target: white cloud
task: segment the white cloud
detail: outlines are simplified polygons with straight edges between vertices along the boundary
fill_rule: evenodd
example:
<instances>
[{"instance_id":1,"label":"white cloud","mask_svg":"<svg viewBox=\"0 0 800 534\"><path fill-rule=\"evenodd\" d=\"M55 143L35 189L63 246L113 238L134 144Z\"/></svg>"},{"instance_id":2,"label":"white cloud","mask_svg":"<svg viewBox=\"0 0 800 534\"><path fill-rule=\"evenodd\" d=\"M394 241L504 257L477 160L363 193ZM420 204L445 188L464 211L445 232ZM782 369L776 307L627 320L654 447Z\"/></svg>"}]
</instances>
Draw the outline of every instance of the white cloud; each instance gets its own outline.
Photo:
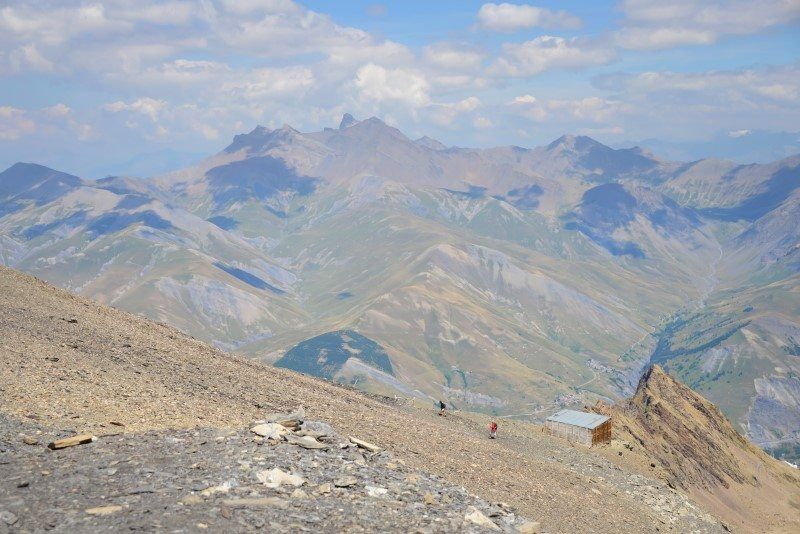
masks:
<instances>
[{"instance_id":1,"label":"white cloud","mask_svg":"<svg viewBox=\"0 0 800 534\"><path fill-rule=\"evenodd\" d=\"M747 129L744 129L740 130L736 130L728 132L728 136L732 138L739 138L747 136L751 134L751 130Z\"/></svg>"},{"instance_id":2,"label":"white cloud","mask_svg":"<svg viewBox=\"0 0 800 534\"><path fill-rule=\"evenodd\" d=\"M534 96L529 94L524 94L526 95L521 95L514 98L508 105L522 105L533 104L537 102L537 100Z\"/></svg>"},{"instance_id":3,"label":"white cloud","mask_svg":"<svg viewBox=\"0 0 800 534\"><path fill-rule=\"evenodd\" d=\"M0 109L0 139L5 140L15 140L25 135L33 133L36 129L36 125L34 121L29 118L24 110L3 105Z\"/></svg>"},{"instance_id":4,"label":"white cloud","mask_svg":"<svg viewBox=\"0 0 800 534\"><path fill-rule=\"evenodd\" d=\"M491 80L486 77L477 77L471 74L438 74L434 73L428 75L431 85L438 89L447 91L452 90L474 90L483 89L487 87L491 84Z\"/></svg>"},{"instance_id":5,"label":"white cloud","mask_svg":"<svg viewBox=\"0 0 800 534\"><path fill-rule=\"evenodd\" d=\"M13 141L29 135L39 134L50 135L61 133L66 133L81 140L85 140L93 135L93 130L91 126L80 122L75 119L71 108L62 103L58 103L52 106L36 109L22 109L6 106L0 107L0 140Z\"/></svg>"},{"instance_id":6,"label":"white cloud","mask_svg":"<svg viewBox=\"0 0 800 534\"><path fill-rule=\"evenodd\" d=\"M46 7L38 11L33 5L21 5L17 7L5 7L0 10L0 30L19 37L25 40L48 46L59 46L80 35L87 36L97 36L117 32L127 32L133 27L128 21L111 19L106 16L105 7L101 4L91 4L71 7Z\"/></svg>"},{"instance_id":7,"label":"white cloud","mask_svg":"<svg viewBox=\"0 0 800 534\"><path fill-rule=\"evenodd\" d=\"M686 28L631 28L621 31L616 37L616 43L623 48L636 49L663 49L683 45L708 45L716 41L717 35L711 31Z\"/></svg>"},{"instance_id":8,"label":"white cloud","mask_svg":"<svg viewBox=\"0 0 800 534\"><path fill-rule=\"evenodd\" d=\"M354 83L361 97L378 102L389 101L399 101L417 107L426 105L429 101L429 85L422 73L416 70L399 68L393 69L388 69L370 62L358 69Z\"/></svg>"},{"instance_id":9,"label":"white cloud","mask_svg":"<svg viewBox=\"0 0 800 534\"><path fill-rule=\"evenodd\" d=\"M9 61L13 69L19 71L23 71L28 70L33 71L48 72L54 70L54 64L40 53L36 46L32 44L28 44L20 47L10 52L9 57Z\"/></svg>"},{"instance_id":10,"label":"white cloud","mask_svg":"<svg viewBox=\"0 0 800 534\"><path fill-rule=\"evenodd\" d=\"M477 97L471 96L455 103L437 104L431 106L431 113L430 117L433 122L441 126L450 126L456 119L460 115L473 112L481 106L481 102Z\"/></svg>"},{"instance_id":11,"label":"white cloud","mask_svg":"<svg viewBox=\"0 0 800 534\"><path fill-rule=\"evenodd\" d=\"M641 95L672 94L694 95L694 98L703 98L715 104L736 102L751 105L767 104L771 101L778 104L796 102L800 96L800 63L782 66L723 71L686 72L650 71L632 75L618 75L598 79L596 83L601 88Z\"/></svg>"},{"instance_id":12,"label":"white cloud","mask_svg":"<svg viewBox=\"0 0 800 534\"><path fill-rule=\"evenodd\" d=\"M240 15L245 14L251 14L255 12L265 13L286 12L300 11L302 9L291 0L221 0L221 5L226 11Z\"/></svg>"},{"instance_id":13,"label":"white cloud","mask_svg":"<svg viewBox=\"0 0 800 534\"><path fill-rule=\"evenodd\" d=\"M769 85L762 84L754 88L757 93L775 100L792 101L798 100L798 98L800 83L778 83Z\"/></svg>"},{"instance_id":14,"label":"white cloud","mask_svg":"<svg viewBox=\"0 0 800 534\"><path fill-rule=\"evenodd\" d=\"M328 61L334 69L361 65L365 62L378 62L385 65L398 65L413 64L415 57L412 52L404 45L390 41L376 42L371 39L365 39L341 44L325 49L325 53L328 57Z\"/></svg>"},{"instance_id":15,"label":"white cloud","mask_svg":"<svg viewBox=\"0 0 800 534\"><path fill-rule=\"evenodd\" d=\"M169 25L174 26L187 24L197 17L198 8L195 4L185 1L169 1L149 4L142 2L137 2L127 5L122 5L120 10L113 15L124 20L135 22L144 22L159 25Z\"/></svg>"},{"instance_id":16,"label":"white cloud","mask_svg":"<svg viewBox=\"0 0 800 534\"><path fill-rule=\"evenodd\" d=\"M614 92L614 99L623 103L632 112L625 114L631 120L623 125L629 135L652 136L653 125L657 125L661 136L678 139L695 138L716 136L720 131L738 131L743 123L752 129L793 131L800 118L800 63L723 71L719 70L690 72L653 71L634 74L619 74L600 77L593 82L596 88Z\"/></svg>"},{"instance_id":17,"label":"white cloud","mask_svg":"<svg viewBox=\"0 0 800 534\"><path fill-rule=\"evenodd\" d=\"M548 119L550 115L544 106L532 106L520 112L523 116L535 122L543 122Z\"/></svg>"},{"instance_id":18,"label":"white cloud","mask_svg":"<svg viewBox=\"0 0 800 534\"><path fill-rule=\"evenodd\" d=\"M129 103L119 101L107 104L103 107L108 111L115 113L125 111L138 113L149 117L152 122L158 122L159 118L159 113L165 108L167 103L165 101L147 97L143 97Z\"/></svg>"},{"instance_id":19,"label":"white cloud","mask_svg":"<svg viewBox=\"0 0 800 534\"><path fill-rule=\"evenodd\" d=\"M195 129L201 133L203 137L209 140L214 140L219 139L220 135L219 130L209 125L200 123L195 126Z\"/></svg>"},{"instance_id":20,"label":"white cloud","mask_svg":"<svg viewBox=\"0 0 800 534\"><path fill-rule=\"evenodd\" d=\"M575 99L537 99L531 95L521 95L507 104L513 107L515 114L529 119L535 122L544 122L548 120L573 120L581 124L589 123L594 124L601 124L613 119L617 119L622 115L631 111L631 107L617 100L610 100L595 96ZM596 130L597 126L591 126Z\"/></svg>"},{"instance_id":21,"label":"white cloud","mask_svg":"<svg viewBox=\"0 0 800 534\"><path fill-rule=\"evenodd\" d=\"M489 118L482 116L478 116L473 121L473 127L480 129L487 129L493 127L493 123Z\"/></svg>"},{"instance_id":22,"label":"white cloud","mask_svg":"<svg viewBox=\"0 0 800 534\"><path fill-rule=\"evenodd\" d=\"M205 60L189 60L181 58L148 67L129 82L150 87L161 85L174 86L203 85L207 91L209 86L213 86L215 81L224 80L231 74L232 70L227 64Z\"/></svg>"},{"instance_id":23,"label":"white cloud","mask_svg":"<svg viewBox=\"0 0 800 534\"><path fill-rule=\"evenodd\" d=\"M503 32L510 32L537 27L549 29L557 28L570 29L579 29L582 25L581 20L565 11L555 11L526 4L516 4L504 3L500 4L488 3L481 6L477 15L478 23L482 28Z\"/></svg>"},{"instance_id":24,"label":"white cloud","mask_svg":"<svg viewBox=\"0 0 800 534\"><path fill-rule=\"evenodd\" d=\"M405 46L386 40L377 39L367 32L356 28L337 25L330 17L292 4L291 8L283 10L272 10L263 15L254 16L221 18L214 24L215 36L224 46L259 56L290 57L302 54L319 53L338 63L355 64L371 61L385 64L409 59L413 56Z\"/></svg>"},{"instance_id":25,"label":"white cloud","mask_svg":"<svg viewBox=\"0 0 800 534\"><path fill-rule=\"evenodd\" d=\"M491 70L502 75L515 76L532 76L547 70L559 68L576 68L609 63L615 56L613 51L600 45L586 43L577 39L567 39L551 36L541 36L532 40L517 44L507 43L503 45L502 53Z\"/></svg>"},{"instance_id":26,"label":"white cloud","mask_svg":"<svg viewBox=\"0 0 800 534\"><path fill-rule=\"evenodd\" d=\"M484 55L465 46L460 46L448 43L440 43L425 48L423 56L426 61L435 66L446 69L458 71L474 71L479 68L483 59Z\"/></svg>"},{"instance_id":27,"label":"white cloud","mask_svg":"<svg viewBox=\"0 0 800 534\"><path fill-rule=\"evenodd\" d=\"M554 99L547 102L548 109L554 111L564 111L570 114L574 119L586 119L595 122L603 122L615 117L620 113L627 111L627 106L618 101L614 101L594 96L580 99L568 100L564 100Z\"/></svg>"},{"instance_id":28,"label":"white cloud","mask_svg":"<svg viewBox=\"0 0 800 534\"><path fill-rule=\"evenodd\" d=\"M473 111L481 106L481 102L476 96L471 96L456 103L450 106L460 112L468 112Z\"/></svg>"},{"instance_id":29,"label":"white cloud","mask_svg":"<svg viewBox=\"0 0 800 534\"><path fill-rule=\"evenodd\" d=\"M249 100L261 100L289 96L296 99L313 86L315 80L313 73L309 68L300 66L283 68L265 68L249 71L240 75L240 79L235 81L227 82L222 85L222 90L229 93L233 97Z\"/></svg>"},{"instance_id":30,"label":"white cloud","mask_svg":"<svg viewBox=\"0 0 800 534\"><path fill-rule=\"evenodd\" d=\"M52 106L48 107L42 109L43 113L55 117L66 117L70 116L72 112L71 108L62 103L59 103Z\"/></svg>"},{"instance_id":31,"label":"white cloud","mask_svg":"<svg viewBox=\"0 0 800 534\"><path fill-rule=\"evenodd\" d=\"M683 45L709 45L728 35L745 35L757 33L771 27L800 21L800 3L796 0L763 0L756 2L749 0L677 0L669 2L658 0L624 0L620 7L625 16L624 27L616 36L616 43L624 48L653 50Z\"/></svg>"},{"instance_id":32,"label":"white cloud","mask_svg":"<svg viewBox=\"0 0 800 534\"><path fill-rule=\"evenodd\" d=\"M524 117L537 122L542 122L546 120L549 115L546 108L546 103L540 102L540 100L529 94L517 96L505 105L512 106L516 115Z\"/></svg>"}]
</instances>

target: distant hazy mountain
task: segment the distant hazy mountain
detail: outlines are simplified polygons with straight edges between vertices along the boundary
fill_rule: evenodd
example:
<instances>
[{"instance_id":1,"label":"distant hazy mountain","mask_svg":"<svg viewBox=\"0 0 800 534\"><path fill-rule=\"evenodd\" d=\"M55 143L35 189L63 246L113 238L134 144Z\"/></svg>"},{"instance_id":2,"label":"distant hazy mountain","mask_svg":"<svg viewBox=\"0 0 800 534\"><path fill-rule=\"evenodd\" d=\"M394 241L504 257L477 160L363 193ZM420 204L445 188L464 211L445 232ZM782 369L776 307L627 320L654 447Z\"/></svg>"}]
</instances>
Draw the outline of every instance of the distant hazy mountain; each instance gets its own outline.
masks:
<instances>
[{"instance_id":1,"label":"distant hazy mountain","mask_svg":"<svg viewBox=\"0 0 800 534\"><path fill-rule=\"evenodd\" d=\"M557 406L617 397L631 391L643 366L653 357L718 404L755 440L770 446L795 446L800 440L792 423L800 418L800 301L797 297L800 156L761 165L740 165L725 160L666 161L641 148L612 149L588 137L564 136L543 147L472 149L446 146L430 138L413 140L376 118L359 121L346 114L338 127L304 134L288 126L273 130L260 127L235 137L229 147L189 168L145 180L117 177L92 182L32 164L17 164L0 174L0 261L107 303L169 323L228 349L376 392L447 400L455 405L491 412L539 417Z\"/></svg>"},{"instance_id":2,"label":"distant hazy mountain","mask_svg":"<svg viewBox=\"0 0 800 534\"><path fill-rule=\"evenodd\" d=\"M673 142L654 139L643 140L636 143L664 157L675 160L692 161L708 158L728 159L742 164L757 163L767 163L800 153L800 132L778 132L739 130L718 135L714 138L707 141L683 142Z\"/></svg>"}]
</instances>

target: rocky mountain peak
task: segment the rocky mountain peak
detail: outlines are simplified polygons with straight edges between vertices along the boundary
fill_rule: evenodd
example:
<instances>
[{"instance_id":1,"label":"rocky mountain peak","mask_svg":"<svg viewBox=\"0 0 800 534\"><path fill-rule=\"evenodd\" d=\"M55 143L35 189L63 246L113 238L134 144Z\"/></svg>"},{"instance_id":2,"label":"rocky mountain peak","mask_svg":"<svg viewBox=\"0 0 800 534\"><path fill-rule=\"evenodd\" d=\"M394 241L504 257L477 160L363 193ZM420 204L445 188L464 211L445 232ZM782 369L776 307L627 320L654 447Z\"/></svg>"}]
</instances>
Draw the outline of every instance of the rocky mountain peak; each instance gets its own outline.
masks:
<instances>
[{"instance_id":1,"label":"rocky mountain peak","mask_svg":"<svg viewBox=\"0 0 800 534\"><path fill-rule=\"evenodd\" d=\"M664 423L678 436L682 434L682 430L693 426L697 423L708 429L715 429L717 433L695 434L693 437L705 445L721 437L729 440L729 445L752 448L744 438L736 431L718 408L712 403L668 374L661 366L654 364L647 369L642 376L630 404L644 420L660 419L659 423ZM698 446L697 450L707 450L707 446Z\"/></svg>"},{"instance_id":2,"label":"rocky mountain peak","mask_svg":"<svg viewBox=\"0 0 800 534\"><path fill-rule=\"evenodd\" d=\"M270 147L278 143L290 142L297 136L302 134L288 124L284 124L281 128L273 130L267 128L259 125L249 133L236 135L230 145L225 148L225 152L230 153L245 149L249 152L261 152Z\"/></svg>"},{"instance_id":3,"label":"rocky mountain peak","mask_svg":"<svg viewBox=\"0 0 800 534\"><path fill-rule=\"evenodd\" d=\"M449 147L439 141L428 136L419 137L415 142L419 145L436 151L445 150Z\"/></svg>"},{"instance_id":4,"label":"rocky mountain peak","mask_svg":"<svg viewBox=\"0 0 800 534\"><path fill-rule=\"evenodd\" d=\"M609 148L590 137L586 136L578 136L570 134L565 134L549 144L546 149L550 151L557 150L567 150L581 152L595 148Z\"/></svg>"},{"instance_id":5,"label":"rocky mountain peak","mask_svg":"<svg viewBox=\"0 0 800 534\"><path fill-rule=\"evenodd\" d=\"M599 409L617 418L618 428L634 442L640 443L661 465L669 474L671 484L686 488L697 488L710 491L716 487L749 486L758 484L753 469L759 464L768 469L779 469L778 463L742 437L714 404L676 380L658 365L651 365L642 375L634 395L626 402L609 409Z\"/></svg>"},{"instance_id":6,"label":"rocky mountain peak","mask_svg":"<svg viewBox=\"0 0 800 534\"><path fill-rule=\"evenodd\" d=\"M343 130L359 122L349 113L345 113L342 118L338 128L339 130Z\"/></svg>"},{"instance_id":7,"label":"rocky mountain peak","mask_svg":"<svg viewBox=\"0 0 800 534\"><path fill-rule=\"evenodd\" d=\"M83 182L79 177L64 173L39 164L19 162L0 173L0 198L7 195L15 195L29 190L32 195L25 198L43 201L54 198L71 188L80 186Z\"/></svg>"},{"instance_id":8,"label":"rocky mountain peak","mask_svg":"<svg viewBox=\"0 0 800 534\"><path fill-rule=\"evenodd\" d=\"M339 139L348 139L352 142L357 142L362 144L358 146L373 146L377 143L398 141L411 142L406 135L396 128L389 125L377 117L374 116L361 121L355 121L351 125L340 131Z\"/></svg>"}]
</instances>

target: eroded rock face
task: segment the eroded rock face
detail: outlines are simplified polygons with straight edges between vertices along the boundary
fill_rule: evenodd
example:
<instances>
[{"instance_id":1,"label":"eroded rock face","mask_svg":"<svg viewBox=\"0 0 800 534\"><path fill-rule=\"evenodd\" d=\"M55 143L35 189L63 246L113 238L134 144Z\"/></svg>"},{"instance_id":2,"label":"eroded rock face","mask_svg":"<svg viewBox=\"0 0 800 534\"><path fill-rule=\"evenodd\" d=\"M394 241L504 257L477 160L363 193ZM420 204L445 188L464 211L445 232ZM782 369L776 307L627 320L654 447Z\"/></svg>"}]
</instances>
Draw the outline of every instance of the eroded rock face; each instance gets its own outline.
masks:
<instances>
[{"instance_id":1,"label":"eroded rock face","mask_svg":"<svg viewBox=\"0 0 800 534\"><path fill-rule=\"evenodd\" d=\"M733 518L746 530L761 529L748 522L755 516L766 525L781 514L795 514L789 504L800 489L800 476L767 454L739 434L715 405L668 375L659 365L652 365L643 375L633 397L615 406L597 404L596 410L612 417L615 437L642 447L653 461L650 467L659 467L670 485L683 489L719 515ZM774 391L765 386L763 392Z\"/></svg>"},{"instance_id":2,"label":"eroded rock face","mask_svg":"<svg viewBox=\"0 0 800 534\"><path fill-rule=\"evenodd\" d=\"M749 471L739 457L739 452L753 455L760 460L767 457L738 433L717 407L671 377L659 365L653 365L643 374L635 394L624 406L625 413L633 422L629 427L637 440L655 453L660 446L662 452L658 456L674 477L674 482L681 487L700 486L708 489L718 484L726 487L732 483L753 484L745 472Z\"/></svg>"},{"instance_id":3,"label":"eroded rock face","mask_svg":"<svg viewBox=\"0 0 800 534\"><path fill-rule=\"evenodd\" d=\"M754 381L756 394L747 417L748 432L754 442L767 448L774 448L783 442L790 442L793 438L800 441L800 380L796 377L773 377L759 378Z\"/></svg>"}]
</instances>

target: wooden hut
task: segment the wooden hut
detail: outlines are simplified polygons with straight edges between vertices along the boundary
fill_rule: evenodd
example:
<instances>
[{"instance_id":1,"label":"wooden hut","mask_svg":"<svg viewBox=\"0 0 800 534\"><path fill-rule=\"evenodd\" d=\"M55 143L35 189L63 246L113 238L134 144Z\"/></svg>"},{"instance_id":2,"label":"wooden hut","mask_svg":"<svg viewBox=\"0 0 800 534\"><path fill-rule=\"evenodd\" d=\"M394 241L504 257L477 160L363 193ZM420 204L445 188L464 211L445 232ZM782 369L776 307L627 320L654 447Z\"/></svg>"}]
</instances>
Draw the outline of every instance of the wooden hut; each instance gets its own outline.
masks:
<instances>
[{"instance_id":1,"label":"wooden hut","mask_svg":"<svg viewBox=\"0 0 800 534\"><path fill-rule=\"evenodd\" d=\"M589 447L599 443L610 443L612 423L610 418L603 415L564 409L546 419L545 426L549 433Z\"/></svg>"}]
</instances>

